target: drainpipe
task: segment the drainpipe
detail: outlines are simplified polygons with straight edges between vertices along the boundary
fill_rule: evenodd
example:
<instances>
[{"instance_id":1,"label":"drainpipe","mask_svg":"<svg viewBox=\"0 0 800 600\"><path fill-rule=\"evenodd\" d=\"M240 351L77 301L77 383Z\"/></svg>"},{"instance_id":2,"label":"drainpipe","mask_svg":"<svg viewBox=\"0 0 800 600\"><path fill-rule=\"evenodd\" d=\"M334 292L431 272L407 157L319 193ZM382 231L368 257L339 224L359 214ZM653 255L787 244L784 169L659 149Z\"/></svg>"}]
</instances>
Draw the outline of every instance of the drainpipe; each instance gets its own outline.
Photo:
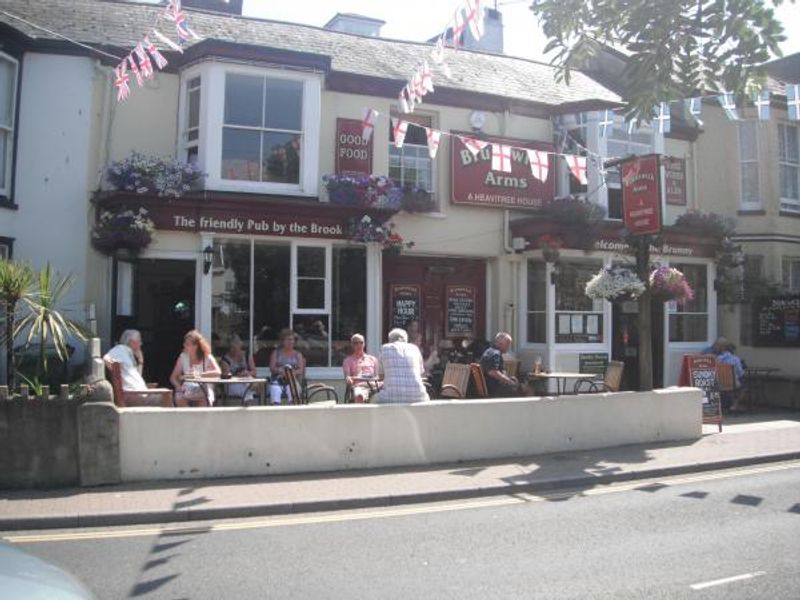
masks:
<instances>
[{"instance_id":1,"label":"drainpipe","mask_svg":"<svg viewBox=\"0 0 800 600\"><path fill-rule=\"evenodd\" d=\"M504 328L512 337L516 339L516 305L518 293L518 258L510 242L510 210L504 210L503 225L503 246L507 256L510 269L511 284L512 296L510 302L507 303L504 312Z\"/></svg>"}]
</instances>

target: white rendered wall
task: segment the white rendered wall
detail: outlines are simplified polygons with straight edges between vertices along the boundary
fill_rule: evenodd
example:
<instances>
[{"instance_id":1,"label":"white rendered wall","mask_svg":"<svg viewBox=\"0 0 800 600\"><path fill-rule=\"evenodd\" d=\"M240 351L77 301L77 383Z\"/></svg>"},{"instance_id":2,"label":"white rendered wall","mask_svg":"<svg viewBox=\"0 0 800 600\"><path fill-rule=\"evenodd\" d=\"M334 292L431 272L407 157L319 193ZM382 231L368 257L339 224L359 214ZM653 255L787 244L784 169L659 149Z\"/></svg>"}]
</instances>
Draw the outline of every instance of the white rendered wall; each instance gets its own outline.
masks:
<instances>
[{"instance_id":1,"label":"white rendered wall","mask_svg":"<svg viewBox=\"0 0 800 600\"><path fill-rule=\"evenodd\" d=\"M691 388L674 388L666 390L544 398L460 401L435 401L411 405L349 405L188 409L133 408L120 410L119 434L122 480L126 481L280 474L414 465L528 455L631 444L695 439L701 436L701 392Z\"/></svg>"}]
</instances>

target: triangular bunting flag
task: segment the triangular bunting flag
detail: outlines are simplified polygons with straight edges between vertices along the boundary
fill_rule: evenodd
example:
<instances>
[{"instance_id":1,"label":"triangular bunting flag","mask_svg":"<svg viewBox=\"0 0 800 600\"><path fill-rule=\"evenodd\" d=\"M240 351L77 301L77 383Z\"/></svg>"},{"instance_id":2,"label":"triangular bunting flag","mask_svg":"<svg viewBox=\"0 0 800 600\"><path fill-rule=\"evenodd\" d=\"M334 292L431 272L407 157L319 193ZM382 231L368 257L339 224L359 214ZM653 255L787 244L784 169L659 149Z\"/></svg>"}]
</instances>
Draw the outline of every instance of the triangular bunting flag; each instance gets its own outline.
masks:
<instances>
[{"instance_id":1,"label":"triangular bunting flag","mask_svg":"<svg viewBox=\"0 0 800 600\"><path fill-rule=\"evenodd\" d=\"M461 43L461 37L465 30L465 25L463 16L460 7L455 13L450 27L452 31L452 46L457 49Z\"/></svg>"},{"instance_id":2,"label":"triangular bunting flag","mask_svg":"<svg viewBox=\"0 0 800 600\"><path fill-rule=\"evenodd\" d=\"M408 122L398 119L392 118L391 120L394 139L394 143L396 148L403 148L404 141L408 126Z\"/></svg>"},{"instance_id":3,"label":"triangular bunting flag","mask_svg":"<svg viewBox=\"0 0 800 600\"><path fill-rule=\"evenodd\" d=\"M488 142L464 136L458 136L458 138L472 154L474 156L481 152L488 144Z\"/></svg>"},{"instance_id":4,"label":"triangular bunting flag","mask_svg":"<svg viewBox=\"0 0 800 600\"><path fill-rule=\"evenodd\" d=\"M117 88L117 101L123 101L127 99L130 93L129 80L129 75L127 74L126 61L124 60L116 67L115 71L116 75L115 84Z\"/></svg>"},{"instance_id":5,"label":"triangular bunting flag","mask_svg":"<svg viewBox=\"0 0 800 600\"><path fill-rule=\"evenodd\" d=\"M143 77L132 54L130 54L126 57L131 70L133 72L138 86L144 85Z\"/></svg>"},{"instance_id":6,"label":"triangular bunting flag","mask_svg":"<svg viewBox=\"0 0 800 600\"><path fill-rule=\"evenodd\" d=\"M400 104L400 107L403 113L407 113L411 112L410 104L408 98L407 93L407 89L405 86L400 92L398 99Z\"/></svg>"},{"instance_id":7,"label":"triangular bunting flag","mask_svg":"<svg viewBox=\"0 0 800 600\"><path fill-rule=\"evenodd\" d=\"M141 42L134 47L134 52L138 60L139 66L142 76L146 79L152 79L154 75L152 64L143 47Z\"/></svg>"},{"instance_id":8,"label":"triangular bunting flag","mask_svg":"<svg viewBox=\"0 0 800 600\"><path fill-rule=\"evenodd\" d=\"M153 35L163 43L172 49L178 52L183 53L183 49L181 47L166 36L155 29L152 30Z\"/></svg>"},{"instance_id":9,"label":"triangular bunting flag","mask_svg":"<svg viewBox=\"0 0 800 600\"><path fill-rule=\"evenodd\" d=\"M477 41L481 39L485 33L484 20L484 13L481 4L481 0L466 0L466 20L473 38Z\"/></svg>"},{"instance_id":10,"label":"triangular bunting flag","mask_svg":"<svg viewBox=\"0 0 800 600\"><path fill-rule=\"evenodd\" d=\"M423 91L423 95L434 91L434 87L432 77L432 72L426 60L423 64L421 72L421 84Z\"/></svg>"},{"instance_id":11,"label":"triangular bunting flag","mask_svg":"<svg viewBox=\"0 0 800 600\"><path fill-rule=\"evenodd\" d=\"M168 62L151 41L150 41L148 36L143 37L143 44L147 51L153 59L159 69L162 70L167 66Z\"/></svg>"},{"instance_id":12,"label":"triangular bunting flag","mask_svg":"<svg viewBox=\"0 0 800 600\"><path fill-rule=\"evenodd\" d=\"M729 120L739 120L737 109L733 93L729 92L724 92L718 96L718 100L721 106Z\"/></svg>"},{"instance_id":13,"label":"triangular bunting flag","mask_svg":"<svg viewBox=\"0 0 800 600\"><path fill-rule=\"evenodd\" d=\"M767 89L754 94L752 99L757 111L759 120L764 121L769 120L770 116L770 93Z\"/></svg>"},{"instance_id":14,"label":"triangular bunting flag","mask_svg":"<svg viewBox=\"0 0 800 600\"><path fill-rule=\"evenodd\" d=\"M791 84L786 86L787 107L789 119L796 121L800 120L800 84Z\"/></svg>"},{"instance_id":15,"label":"triangular bunting flag","mask_svg":"<svg viewBox=\"0 0 800 600\"><path fill-rule=\"evenodd\" d=\"M362 119L362 138L365 143L369 142L374 129L375 120L379 113L375 109L367 108Z\"/></svg>"},{"instance_id":16,"label":"triangular bunting flag","mask_svg":"<svg viewBox=\"0 0 800 600\"><path fill-rule=\"evenodd\" d=\"M430 159L435 159L436 157L440 142L441 135L441 131L430 128L425 128Z\"/></svg>"},{"instance_id":17,"label":"triangular bunting flag","mask_svg":"<svg viewBox=\"0 0 800 600\"><path fill-rule=\"evenodd\" d=\"M563 155L571 172L579 182L582 185L588 185L587 170L587 164L586 157L575 155Z\"/></svg>"},{"instance_id":18,"label":"triangular bunting flag","mask_svg":"<svg viewBox=\"0 0 800 600\"><path fill-rule=\"evenodd\" d=\"M512 172L511 157L511 146L502 144L492 143L492 155L491 170L509 173Z\"/></svg>"},{"instance_id":19,"label":"triangular bunting flag","mask_svg":"<svg viewBox=\"0 0 800 600\"><path fill-rule=\"evenodd\" d=\"M532 176L543 183L547 180L549 172L549 156L547 152L538 150L529 149L525 149L528 156Z\"/></svg>"}]
</instances>

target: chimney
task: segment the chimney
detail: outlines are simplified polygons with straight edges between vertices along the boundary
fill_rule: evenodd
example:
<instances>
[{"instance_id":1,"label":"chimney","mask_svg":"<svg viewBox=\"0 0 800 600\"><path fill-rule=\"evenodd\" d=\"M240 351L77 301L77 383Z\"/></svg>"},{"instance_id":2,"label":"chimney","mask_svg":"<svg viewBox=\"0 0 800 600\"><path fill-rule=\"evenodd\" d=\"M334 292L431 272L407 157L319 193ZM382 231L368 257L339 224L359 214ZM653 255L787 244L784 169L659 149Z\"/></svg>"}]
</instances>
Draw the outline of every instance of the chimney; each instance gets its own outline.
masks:
<instances>
[{"instance_id":1,"label":"chimney","mask_svg":"<svg viewBox=\"0 0 800 600\"><path fill-rule=\"evenodd\" d=\"M187 8L194 8L217 12L226 13L241 16L242 14L243 0L183 0L182 5Z\"/></svg>"},{"instance_id":2,"label":"chimney","mask_svg":"<svg viewBox=\"0 0 800 600\"><path fill-rule=\"evenodd\" d=\"M323 26L328 30L341 32L371 37L380 37L380 31L385 21L351 13L338 13Z\"/></svg>"}]
</instances>

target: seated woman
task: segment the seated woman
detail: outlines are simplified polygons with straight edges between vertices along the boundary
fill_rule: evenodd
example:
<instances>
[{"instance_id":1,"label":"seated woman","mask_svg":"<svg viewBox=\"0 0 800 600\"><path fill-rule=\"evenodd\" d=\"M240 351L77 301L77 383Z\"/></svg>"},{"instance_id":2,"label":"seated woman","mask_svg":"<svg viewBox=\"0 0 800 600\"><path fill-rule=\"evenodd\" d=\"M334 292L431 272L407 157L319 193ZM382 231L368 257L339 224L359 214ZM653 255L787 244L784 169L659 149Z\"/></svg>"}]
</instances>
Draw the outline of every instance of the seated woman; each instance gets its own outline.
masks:
<instances>
[{"instance_id":1,"label":"seated woman","mask_svg":"<svg viewBox=\"0 0 800 600\"><path fill-rule=\"evenodd\" d=\"M194 382L184 382L185 378L218 377L222 374L220 368L213 356L208 341L195 329L185 334L182 352L176 361L170 380L176 391L175 398L175 405L180 407L191 406L206 406L213 405L214 401L213 389L209 386L204 390L202 384Z\"/></svg>"},{"instance_id":2,"label":"seated woman","mask_svg":"<svg viewBox=\"0 0 800 600\"><path fill-rule=\"evenodd\" d=\"M231 339L228 352L222 358L220 362L221 371L224 378L231 377L256 377L256 369L254 360L252 356L248 357L244 349L242 340L237 336L233 335ZM227 392L228 396L253 401L253 391L247 391L252 387L245 383L232 383L227 386ZM247 398L243 397L247 394Z\"/></svg>"},{"instance_id":3,"label":"seated woman","mask_svg":"<svg viewBox=\"0 0 800 600\"><path fill-rule=\"evenodd\" d=\"M273 351L270 357L270 369L272 376L272 382L270 386L270 399L273 404L280 404L283 393L290 402L298 400L293 398L289 387L283 380L284 367L288 365L292 367L297 378L302 379L305 369L305 359L302 353L295 349L296 336L293 330L286 328L280 332L280 346Z\"/></svg>"},{"instance_id":4,"label":"seated woman","mask_svg":"<svg viewBox=\"0 0 800 600\"><path fill-rule=\"evenodd\" d=\"M360 403L368 402L371 391L368 381L376 379L378 362L374 356L365 353L365 338L360 334L354 334L351 338L352 353L346 357L342 365L346 383L351 389L353 402Z\"/></svg>"}]
</instances>

